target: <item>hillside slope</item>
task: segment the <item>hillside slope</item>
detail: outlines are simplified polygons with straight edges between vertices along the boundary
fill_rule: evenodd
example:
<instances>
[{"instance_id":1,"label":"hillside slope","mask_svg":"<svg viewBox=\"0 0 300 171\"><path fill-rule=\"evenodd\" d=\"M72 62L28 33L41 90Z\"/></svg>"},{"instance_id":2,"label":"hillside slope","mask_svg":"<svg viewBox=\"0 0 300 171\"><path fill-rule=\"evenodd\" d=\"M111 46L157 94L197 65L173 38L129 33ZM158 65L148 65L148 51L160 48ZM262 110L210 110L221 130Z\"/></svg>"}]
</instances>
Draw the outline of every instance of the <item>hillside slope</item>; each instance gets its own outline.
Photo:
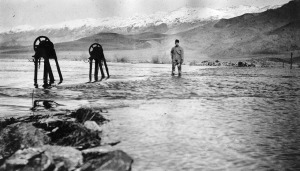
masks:
<instances>
[{"instance_id":1,"label":"hillside slope","mask_svg":"<svg viewBox=\"0 0 300 171\"><path fill-rule=\"evenodd\" d=\"M198 50L199 52L207 54L211 56L220 57L229 57L258 54L275 54L293 50L300 50L300 29L299 25L300 19L300 0L293 0L279 8L265 11L261 13L247 14L229 19L222 19L214 24L210 23L202 27L198 27L194 29L178 34L178 36L185 40L188 45Z\"/></svg>"},{"instance_id":2,"label":"hillside slope","mask_svg":"<svg viewBox=\"0 0 300 171\"><path fill-rule=\"evenodd\" d=\"M80 50L87 50L91 43L97 42L101 44L105 50L127 50L144 49L153 47L153 42L157 42L154 44L160 44L168 35L158 33L148 32L144 32L146 33L128 35L124 35L116 33L100 33L87 37L79 39L75 41L66 42L60 43L56 43L54 47L58 50L70 51L73 50L77 51Z\"/></svg>"}]
</instances>

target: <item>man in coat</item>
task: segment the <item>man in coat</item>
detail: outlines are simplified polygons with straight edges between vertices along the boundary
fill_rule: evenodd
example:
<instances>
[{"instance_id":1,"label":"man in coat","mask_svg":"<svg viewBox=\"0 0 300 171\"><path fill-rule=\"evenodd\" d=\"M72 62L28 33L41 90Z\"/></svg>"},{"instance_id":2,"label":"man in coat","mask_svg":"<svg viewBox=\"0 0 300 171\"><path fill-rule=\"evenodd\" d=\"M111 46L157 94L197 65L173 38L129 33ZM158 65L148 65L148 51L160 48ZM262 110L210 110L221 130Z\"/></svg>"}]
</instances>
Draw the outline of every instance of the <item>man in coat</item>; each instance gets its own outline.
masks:
<instances>
[{"instance_id":1,"label":"man in coat","mask_svg":"<svg viewBox=\"0 0 300 171\"><path fill-rule=\"evenodd\" d=\"M176 75L175 74L175 67L177 64L178 70L178 76L181 76L181 66L184 60L184 53L183 48L179 46L179 41L177 38L175 41L175 48L174 46L171 50L172 66L172 76Z\"/></svg>"}]
</instances>

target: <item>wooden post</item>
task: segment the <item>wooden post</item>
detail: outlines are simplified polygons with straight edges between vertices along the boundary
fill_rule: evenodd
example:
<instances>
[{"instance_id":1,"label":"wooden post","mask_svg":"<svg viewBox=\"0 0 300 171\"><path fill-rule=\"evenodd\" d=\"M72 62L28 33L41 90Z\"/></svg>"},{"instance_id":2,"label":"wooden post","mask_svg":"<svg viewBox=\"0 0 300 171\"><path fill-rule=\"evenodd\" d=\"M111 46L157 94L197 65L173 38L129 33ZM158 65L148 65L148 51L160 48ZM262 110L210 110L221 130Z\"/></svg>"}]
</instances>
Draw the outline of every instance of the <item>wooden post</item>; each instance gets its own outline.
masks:
<instances>
[{"instance_id":1,"label":"wooden post","mask_svg":"<svg viewBox=\"0 0 300 171\"><path fill-rule=\"evenodd\" d=\"M107 74L107 78L109 78L110 77L108 69L105 58L104 59L103 61L106 69Z\"/></svg>"},{"instance_id":2,"label":"wooden post","mask_svg":"<svg viewBox=\"0 0 300 171\"><path fill-rule=\"evenodd\" d=\"M34 59L35 70L34 71L34 85L37 89L38 87L37 81L38 69L38 59L36 56Z\"/></svg>"},{"instance_id":3,"label":"wooden post","mask_svg":"<svg viewBox=\"0 0 300 171\"><path fill-rule=\"evenodd\" d=\"M293 55L292 51L291 53L290 65L290 69L292 69L293 60L292 59Z\"/></svg>"},{"instance_id":4,"label":"wooden post","mask_svg":"<svg viewBox=\"0 0 300 171\"><path fill-rule=\"evenodd\" d=\"M89 59L90 66L89 69L89 80L91 83L92 79L92 59Z\"/></svg>"},{"instance_id":5,"label":"wooden post","mask_svg":"<svg viewBox=\"0 0 300 171\"><path fill-rule=\"evenodd\" d=\"M95 59L95 63L94 76L95 81L98 81L98 76L99 64L98 60Z\"/></svg>"},{"instance_id":6,"label":"wooden post","mask_svg":"<svg viewBox=\"0 0 300 171\"><path fill-rule=\"evenodd\" d=\"M54 77L50 63L50 62L49 60L48 70L49 72L50 84L53 84L54 82Z\"/></svg>"},{"instance_id":7,"label":"wooden post","mask_svg":"<svg viewBox=\"0 0 300 171\"><path fill-rule=\"evenodd\" d=\"M44 85L43 86L44 88L48 86L48 76L49 74L48 65L50 65L49 60L47 57L44 57L44 70L43 81Z\"/></svg>"},{"instance_id":8,"label":"wooden post","mask_svg":"<svg viewBox=\"0 0 300 171\"><path fill-rule=\"evenodd\" d=\"M55 62L56 62L57 69L60 79L59 85L61 82L62 84L63 79L62 75L59 64L57 58L55 58Z\"/></svg>"},{"instance_id":9,"label":"wooden post","mask_svg":"<svg viewBox=\"0 0 300 171\"><path fill-rule=\"evenodd\" d=\"M284 60L283 62L283 69L284 67Z\"/></svg>"}]
</instances>

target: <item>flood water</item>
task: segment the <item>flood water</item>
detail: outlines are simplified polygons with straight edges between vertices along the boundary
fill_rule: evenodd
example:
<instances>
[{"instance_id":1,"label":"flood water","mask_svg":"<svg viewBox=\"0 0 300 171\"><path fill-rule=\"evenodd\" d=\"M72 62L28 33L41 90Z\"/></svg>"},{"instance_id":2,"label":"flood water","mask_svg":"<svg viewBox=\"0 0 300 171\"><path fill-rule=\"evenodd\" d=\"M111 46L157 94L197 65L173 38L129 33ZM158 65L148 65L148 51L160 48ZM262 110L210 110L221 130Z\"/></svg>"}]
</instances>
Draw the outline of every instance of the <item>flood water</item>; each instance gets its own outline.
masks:
<instances>
[{"instance_id":1,"label":"flood water","mask_svg":"<svg viewBox=\"0 0 300 171\"><path fill-rule=\"evenodd\" d=\"M276 68L246 68L224 67L204 67L183 65L183 77L170 77L170 65L109 63L111 78L100 82L88 83L88 63L76 61L60 61L64 82L49 90L33 89L33 64L25 60L6 60L2 59L0 65L0 117L21 116L31 114L32 100L32 92L34 100L43 99L53 100L60 105L50 111L46 109L45 113L75 109L82 106L88 106L97 109L105 109L108 113L102 114L111 121L104 126L104 135L109 139L122 141L115 147L125 151L134 158L133 171L148 170L162 171L177 170L300 170L300 69ZM40 79L38 84L42 85L42 80ZM42 78L41 71L38 78ZM58 78L57 72L54 77Z\"/></svg>"}]
</instances>

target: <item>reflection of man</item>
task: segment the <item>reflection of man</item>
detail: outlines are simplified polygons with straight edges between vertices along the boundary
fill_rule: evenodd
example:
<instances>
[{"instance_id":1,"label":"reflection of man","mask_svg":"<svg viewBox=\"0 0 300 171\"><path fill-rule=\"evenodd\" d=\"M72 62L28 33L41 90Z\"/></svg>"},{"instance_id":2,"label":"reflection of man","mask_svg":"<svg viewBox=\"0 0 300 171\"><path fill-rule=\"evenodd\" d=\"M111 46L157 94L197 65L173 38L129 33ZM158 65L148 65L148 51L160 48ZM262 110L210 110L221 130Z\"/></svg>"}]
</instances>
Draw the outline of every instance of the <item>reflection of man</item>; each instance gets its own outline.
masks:
<instances>
[{"instance_id":1,"label":"reflection of man","mask_svg":"<svg viewBox=\"0 0 300 171\"><path fill-rule=\"evenodd\" d=\"M183 48L179 46L179 41L177 38L175 41L175 48L174 46L171 50L172 66L172 76L174 76L175 72L175 67L177 64L178 70L178 76L181 76L181 66L184 60L184 53Z\"/></svg>"}]
</instances>

